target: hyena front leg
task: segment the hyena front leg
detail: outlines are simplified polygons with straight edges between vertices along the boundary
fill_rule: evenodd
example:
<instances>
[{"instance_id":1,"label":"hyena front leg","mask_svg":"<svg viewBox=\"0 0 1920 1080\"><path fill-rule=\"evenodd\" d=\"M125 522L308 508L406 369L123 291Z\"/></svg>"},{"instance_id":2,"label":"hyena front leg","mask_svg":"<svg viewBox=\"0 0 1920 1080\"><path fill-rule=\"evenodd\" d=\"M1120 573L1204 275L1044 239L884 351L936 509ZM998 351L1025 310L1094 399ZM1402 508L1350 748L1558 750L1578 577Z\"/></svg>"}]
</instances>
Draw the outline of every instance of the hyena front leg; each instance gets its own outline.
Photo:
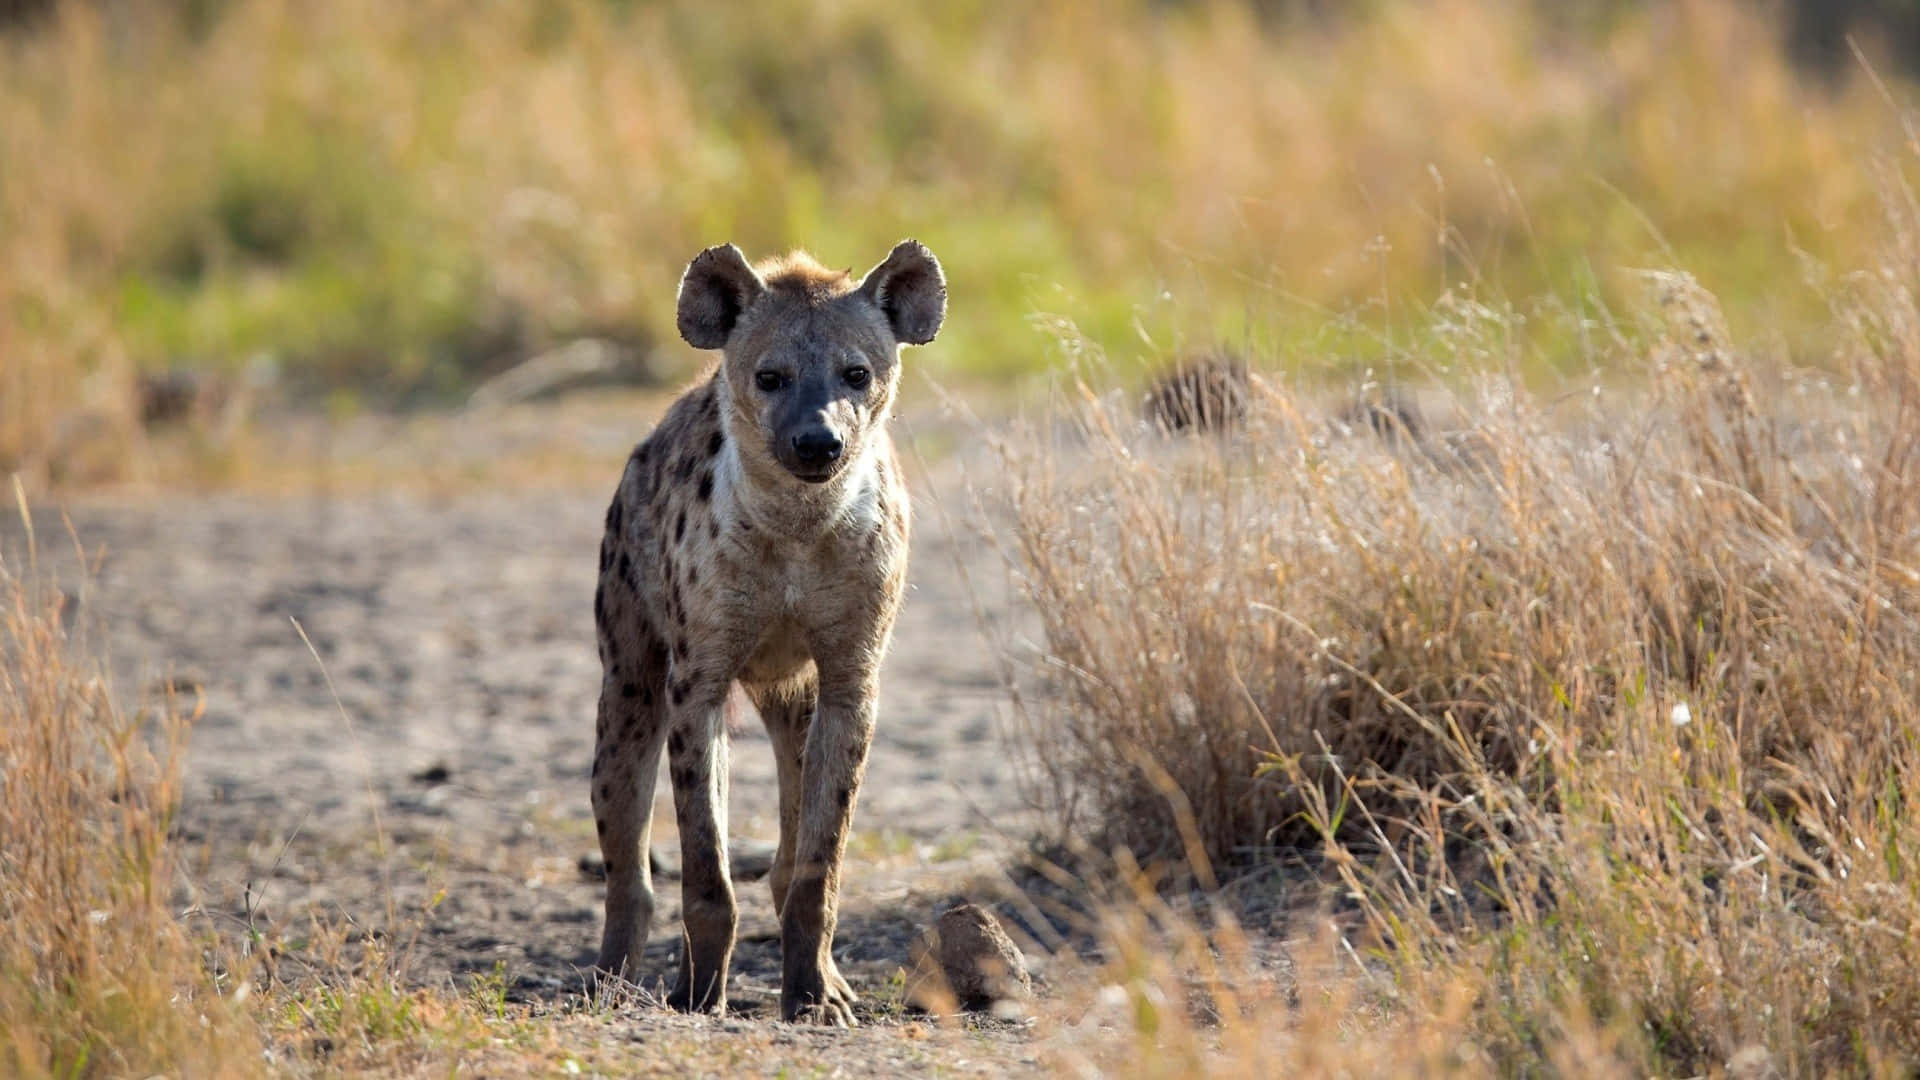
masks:
<instances>
[{"instance_id":1,"label":"hyena front leg","mask_svg":"<svg viewBox=\"0 0 1920 1080\"><path fill-rule=\"evenodd\" d=\"M730 683L695 674L670 677L672 729L668 737L669 765L682 848L682 899L684 928L682 964L667 1002L682 1011L724 1012L729 965L739 916L728 869L727 814L728 792L728 742L723 711Z\"/></svg>"},{"instance_id":2,"label":"hyena front leg","mask_svg":"<svg viewBox=\"0 0 1920 1080\"><path fill-rule=\"evenodd\" d=\"M855 998L832 958L843 858L854 807L874 729L876 698L875 680L865 672L850 680L835 680L823 673L820 701L806 738L798 827L791 881L787 888L781 918L783 973L781 1006L783 1020L853 1027Z\"/></svg>"},{"instance_id":3,"label":"hyena front leg","mask_svg":"<svg viewBox=\"0 0 1920 1080\"><path fill-rule=\"evenodd\" d=\"M794 854L798 839L803 783L803 765L807 735L817 702L817 679L809 664L803 676L781 682L750 686L747 691L768 733L775 759L778 785L779 842L769 879L776 918L784 911L786 896L793 874Z\"/></svg>"}]
</instances>

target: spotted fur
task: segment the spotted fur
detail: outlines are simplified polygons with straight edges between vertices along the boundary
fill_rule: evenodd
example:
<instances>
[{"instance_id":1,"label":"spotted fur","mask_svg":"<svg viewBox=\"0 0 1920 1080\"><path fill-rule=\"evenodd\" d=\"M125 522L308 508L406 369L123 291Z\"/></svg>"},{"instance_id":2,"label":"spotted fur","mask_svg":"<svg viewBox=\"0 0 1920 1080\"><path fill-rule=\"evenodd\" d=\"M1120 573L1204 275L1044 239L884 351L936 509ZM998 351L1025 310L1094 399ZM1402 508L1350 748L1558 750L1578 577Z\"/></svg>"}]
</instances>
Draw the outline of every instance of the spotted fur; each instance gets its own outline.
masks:
<instances>
[{"instance_id":1,"label":"spotted fur","mask_svg":"<svg viewBox=\"0 0 1920 1080\"><path fill-rule=\"evenodd\" d=\"M743 686L769 731L778 766L780 841L770 879L783 945L782 1017L851 1025L854 995L832 959L842 859L875 722L878 676L905 583L909 534L908 498L886 426L897 388L900 346L931 341L945 316L945 279L931 251L907 240L862 279L826 269L802 253L752 266L730 245L709 249L692 260L681 283L677 319L688 343L724 353L631 454L607 514L595 608L603 675L590 790L609 883L599 971L631 977L655 908L647 856L658 758L666 752L683 852L683 950L669 1002L687 1010L723 1011L738 909L727 868L727 737L723 709L733 683Z\"/></svg>"}]
</instances>

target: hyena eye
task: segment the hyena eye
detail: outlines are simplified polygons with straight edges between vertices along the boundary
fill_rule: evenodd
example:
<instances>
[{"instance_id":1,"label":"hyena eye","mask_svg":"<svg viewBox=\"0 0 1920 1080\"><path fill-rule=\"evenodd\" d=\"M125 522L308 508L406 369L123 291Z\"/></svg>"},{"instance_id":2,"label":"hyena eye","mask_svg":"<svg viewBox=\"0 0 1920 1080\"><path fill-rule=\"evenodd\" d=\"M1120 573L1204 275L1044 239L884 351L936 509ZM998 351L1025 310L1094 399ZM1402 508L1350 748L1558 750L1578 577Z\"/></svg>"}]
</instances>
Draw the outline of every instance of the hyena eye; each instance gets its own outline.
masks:
<instances>
[{"instance_id":1,"label":"hyena eye","mask_svg":"<svg viewBox=\"0 0 1920 1080\"><path fill-rule=\"evenodd\" d=\"M786 385L786 377L779 372L770 370L764 370L756 373L755 380L756 385L760 391L768 393L776 392Z\"/></svg>"},{"instance_id":2,"label":"hyena eye","mask_svg":"<svg viewBox=\"0 0 1920 1080\"><path fill-rule=\"evenodd\" d=\"M853 389L863 389L870 383L871 375L869 369L862 367L853 367L846 370L843 374L844 381Z\"/></svg>"}]
</instances>

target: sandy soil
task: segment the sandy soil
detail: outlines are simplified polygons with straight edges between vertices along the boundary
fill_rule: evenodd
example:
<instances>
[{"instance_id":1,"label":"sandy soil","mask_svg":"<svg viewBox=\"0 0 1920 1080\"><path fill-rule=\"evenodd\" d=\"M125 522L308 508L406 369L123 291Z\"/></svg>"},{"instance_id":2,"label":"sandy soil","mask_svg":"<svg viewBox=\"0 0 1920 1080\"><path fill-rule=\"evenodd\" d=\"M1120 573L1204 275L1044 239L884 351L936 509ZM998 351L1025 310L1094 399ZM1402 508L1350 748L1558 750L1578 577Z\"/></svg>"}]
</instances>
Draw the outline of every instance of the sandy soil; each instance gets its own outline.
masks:
<instances>
[{"instance_id":1,"label":"sandy soil","mask_svg":"<svg viewBox=\"0 0 1920 1080\"><path fill-rule=\"evenodd\" d=\"M602 887L591 872L596 847L586 789L598 672L590 610L602 516L627 446L646 430L642 419L625 439L597 433L607 457L604 486L440 494L86 497L37 508L41 569L74 594L77 629L106 645L121 696L131 703L171 685L206 704L189 753L189 793L180 818L198 900L214 918L257 926L296 946L312 916L394 937L411 978L433 984L499 970L512 999L539 1008L570 1008L600 935ZM917 509L912 582L885 674L880 730L859 807L836 956L865 999L867 1065L885 1072L900 1050L885 1033L899 1024L897 980L916 934L946 902L981 890L1027 833L1011 759L995 716L1005 698L976 611L1004 620L1013 610L995 554L956 522L968 519L958 465L913 469ZM686 1018L638 1005L624 1012L622 1038L764 1025L797 1045L836 1038L777 1026L778 934L764 884L746 884L729 1019ZM775 839L774 771L763 733L750 715L734 741L731 832L748 865ZM944 1067L959 1072L1013 1070L1034 1061L1020 1026L986 1024ZM678 945L677 878L666 879L648 953L647 979L666 980ZM656 843L661 864L678 864L670 798L662 781ZM0 524L0 552L20 561L25 545L18 521ZM63 511L97 571L88 582L59 519ZM297 978L297 947L281 963Z\"/></svg>"}]
</instances>

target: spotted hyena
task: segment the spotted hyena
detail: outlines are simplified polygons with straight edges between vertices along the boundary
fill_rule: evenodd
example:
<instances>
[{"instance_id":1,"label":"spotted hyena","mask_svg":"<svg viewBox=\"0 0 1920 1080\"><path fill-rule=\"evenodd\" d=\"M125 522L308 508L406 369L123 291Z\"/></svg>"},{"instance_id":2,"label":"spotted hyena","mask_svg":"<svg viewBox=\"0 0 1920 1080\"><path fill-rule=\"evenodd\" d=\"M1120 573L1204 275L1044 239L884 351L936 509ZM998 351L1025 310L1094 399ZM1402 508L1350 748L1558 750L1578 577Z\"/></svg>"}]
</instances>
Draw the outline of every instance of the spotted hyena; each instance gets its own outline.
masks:
<instances>
[{"instance_id":1,"label":"spotted hyena","mask_svg":"<svg viewBox=\"0 0 1920 1080\"><path fill-rule=\"evenodd\" d=\"M647 855L659 753L666 747L683 854L684 949L669 1003L687 1010L723 1010L738 913L727 860L728 745L722 712L732 684L740 683L764 720L777 761L780 837L770 882L783 948L781 1012L784 1019L850 1025L855 997L831 955L844 846L875 723L878 675L905 582L910 507L886 424L899 380L899 346L931 342L945 317L945 281L928 248L907 240L858 282L799 253L753 266L731 245L710 248L693 259L679 284L678 330L695 348L723 350L721 362L675 403L653 433L633 451L607 514L595 606L603 674L591 795L609 882L599 971L631 976L655 906Z\"/></svg>"}]
</instances>

